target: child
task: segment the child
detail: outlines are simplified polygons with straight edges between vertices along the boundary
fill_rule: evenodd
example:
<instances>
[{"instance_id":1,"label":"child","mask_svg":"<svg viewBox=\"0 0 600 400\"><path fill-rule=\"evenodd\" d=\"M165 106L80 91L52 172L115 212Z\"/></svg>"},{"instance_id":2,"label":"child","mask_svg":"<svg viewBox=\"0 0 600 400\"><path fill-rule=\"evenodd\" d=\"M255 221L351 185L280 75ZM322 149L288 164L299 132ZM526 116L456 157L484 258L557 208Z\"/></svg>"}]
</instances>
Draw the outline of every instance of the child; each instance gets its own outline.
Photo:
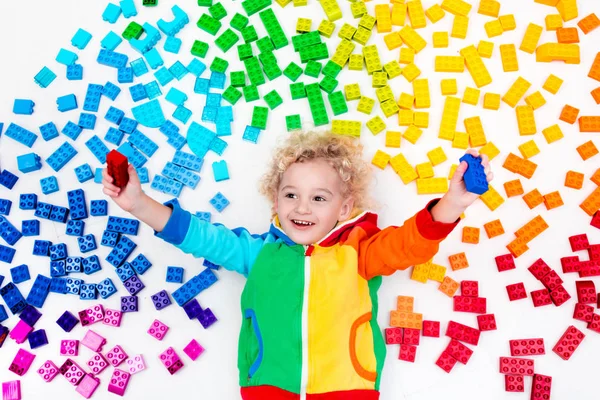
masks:
<instances>
[{"instance_id":1,"label":"child","mask_svg":"<svg viewBox=\"0 0 600 400\"><path fill-rule=\"evenodd\" d=\"M273 220L268 232L260 236L252 235L243 229L231 230L202 221L181 208L162 205L143 193L134 168L129 166L130 181L122 190L112 184L112 178L104 171L103 178L104 192L122 208L153 228L160 237L188 253L242 274L248 278L241 298L243 320L240 334L238 354L239 381L243 400L269 400L306 398L316 400L370 400L379 398L379 386L386 349L377 320L377 291L381 283L381 277L431 259L438 250L439 244L457 224L461 213L479 197L466 191L463 176L467 168L466 161L460 164L451 180L448 192L440 199L434 200L399 227L377 228L377 215L365 210L369 204L368 188L371 166L361 158L362 146L353 138L323 133L299 133L292 134L278 150L261 184L261 192L272 202ZM485 154L481 159L489 182L493 177Z\"/></svg>"}]
</instances>

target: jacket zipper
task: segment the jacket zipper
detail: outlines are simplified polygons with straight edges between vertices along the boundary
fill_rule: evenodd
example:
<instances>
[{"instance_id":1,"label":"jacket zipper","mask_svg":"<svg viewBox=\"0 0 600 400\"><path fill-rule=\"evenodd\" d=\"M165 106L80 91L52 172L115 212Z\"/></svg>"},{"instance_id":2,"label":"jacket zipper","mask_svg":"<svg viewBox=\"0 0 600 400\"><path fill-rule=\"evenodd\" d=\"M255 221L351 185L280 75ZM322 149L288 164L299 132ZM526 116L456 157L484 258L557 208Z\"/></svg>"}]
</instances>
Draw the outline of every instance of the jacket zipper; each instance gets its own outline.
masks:
<instances>
[{"instance_id":1,"label":"jacket zipper","mask_svg":"<svg viewBox=\"0 0 600 400\"><path fill-rule=\"evenodd\" d=\"M310 256L306 255L311 253L313 249L312 246L304 245L304 287L302 311L301 321L302 323L301 329L302 335L302 361L300 395L300 400L306 399L306 394L309 370L308 361L308 304L310 280Z\"/></svg>"}]
</instances>

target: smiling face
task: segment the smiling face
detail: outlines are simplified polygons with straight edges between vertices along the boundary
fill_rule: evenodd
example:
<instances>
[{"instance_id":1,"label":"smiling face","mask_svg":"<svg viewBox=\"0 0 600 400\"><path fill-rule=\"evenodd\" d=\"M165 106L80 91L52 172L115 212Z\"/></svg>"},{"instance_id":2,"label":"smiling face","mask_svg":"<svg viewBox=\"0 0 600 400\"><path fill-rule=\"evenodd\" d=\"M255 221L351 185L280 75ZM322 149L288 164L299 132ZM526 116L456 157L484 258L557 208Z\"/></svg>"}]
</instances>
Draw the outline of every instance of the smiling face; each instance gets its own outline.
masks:
<instances>
[{"instance_id":1,"label":"smiling face","mask_svg":"<svg viewBox=\"0 0 600 400\"><path fill-rule=\"evenodd\" d=\"M274 206L283 230L294 242L304 245L309 245L319 241L333 229L338 221L344 221L349 217L353 207L353 201L352 197L343 198L343 183L338 174L331 165L321 158L308 161L293 163L283 174L276 198Z\"/></svg>"}]
</instances>

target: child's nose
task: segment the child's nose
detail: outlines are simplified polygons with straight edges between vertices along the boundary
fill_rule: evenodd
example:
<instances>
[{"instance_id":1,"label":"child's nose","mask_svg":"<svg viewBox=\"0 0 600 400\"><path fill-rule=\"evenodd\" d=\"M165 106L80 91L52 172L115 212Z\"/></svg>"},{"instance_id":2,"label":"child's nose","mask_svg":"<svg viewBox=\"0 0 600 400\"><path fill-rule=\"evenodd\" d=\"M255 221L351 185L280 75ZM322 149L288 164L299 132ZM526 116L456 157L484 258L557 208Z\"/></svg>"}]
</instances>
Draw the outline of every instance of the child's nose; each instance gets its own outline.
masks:
<instances>
[{"instance_id":1,"label":"child's nose","mask_svg":"<svg viewBox=\"0 0 600 400\"><path fill-rule=\"evenodd\" d=\"M306 214L310 212L309 200L300 200L297 204L297 212L302 214Z\"/></svg>"}]
</instances>

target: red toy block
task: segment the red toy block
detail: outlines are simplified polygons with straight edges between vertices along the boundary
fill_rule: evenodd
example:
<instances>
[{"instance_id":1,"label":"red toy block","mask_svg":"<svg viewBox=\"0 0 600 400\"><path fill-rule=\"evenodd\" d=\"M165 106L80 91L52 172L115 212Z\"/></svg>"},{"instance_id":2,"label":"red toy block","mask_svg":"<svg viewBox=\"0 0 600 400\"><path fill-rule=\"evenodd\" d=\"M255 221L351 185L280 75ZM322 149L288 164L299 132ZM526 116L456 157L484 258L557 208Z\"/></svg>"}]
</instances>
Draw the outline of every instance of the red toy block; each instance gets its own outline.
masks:
<instances>
[{"instance_id":1,"label":"red toy block","mask_svg":"<svg viewBox=\"0 0 600 400\"><path fill-rule=\"evenodd\" d=\"M437 360L435 364L445 371L445 372L450 373L450 372L456 364L457 360L448 353L449 352L444 351Z\"/></svg>"},{"instance_id":2,"label":"red toy block","mask_svg":"<svg viewBox=\"0 0 600 400\"><path fill-rule=\"evenodd\" d=\"M524 380L523 376L519 375L505 375L505 391L508 392L524 392Z\"/></svg>"},{"instance_id":3,"label":"red toy block","mask_svg":"<svg viewBox=\"0 0 600 400\"><path fill-rule=\"evenodd\" d=\"M479 292L478 289L478 283L477 281L473 281L463 280L461 283L461 295L467 297L478 297Z\"/></svg>"},{"instance_id":4,"label":"red toy block","mask_svg":"<svg viewBox=\"0 0 600 400\"><path fill-rule=\"evenodd\" d=\"M592 322L594 311L595 310L593 306L588 305L580 303L576 303L575 306L573 316L574 319L589 323Z\"/></svg>"},{"instance_id":5,"label":"red toy block","mask_svg":"<svg viewBox=\"0 0 600 400\"><path fill-rule=\"evenodd\" d=\"M600 276L600 261L590 260L586 261L580 261L579 277L585 277Z\"/></svg>"},{"instance_id":6,"label":"red toy block","mask_svg":"<svg viewBox=\"0 0 600 400\"><path fill-rule=\"evenodd\" d=\"M128 159L122 154L116 150L112 149L106 156L107 168L107 172L114 180L113 184L121 188L125 187L128 182L129 178L128 169Z\"/></svg>"},{"instance_id":7,"label":"red toy block","mask_svg":"<svg viewBox=\"0 0 600 400\"><path fill-rule=\"evenodd\" d=\"M533 376L534 372L534 360L512 357L500 357L500 373L510 375L518 375Z\"/></svg>"},{"instance_id":8,"label":"red toy block","mask_svg":"<svg viewBox=\"0 0 600 400\"><path fill-rule=\"evenodd\" d=\"M571 297L564 287L560 285L550 292L550 296L553 302L557 307L560 306L570 299Z\"/></svg>"},{"instance_id":9,"label":"red toy block","mask_svg":"<svg viewBox=\"0 0 600 400\"><path fill-rule=\"evenodd\" d=\"M552 304L552 299L550 295L550 292L546 289L541 289L539 290L534 291L530 292L534 306L534 307L538 307Z\"/></svg>"},{"instance_id":10,"label":"red toy block","mask_svg":"<svg viewBox=\"0 0 600 400\"><path fill-rule=\"evenodd\" d=\"M533 380L530 400L550 400L551 391L552 377L539 374L534 374Z\"/></svg>"},{"instance_id":11,"label":"red toy block","mask_svg":"<svg viewBox=\"0 0 600 400\"><path fill-rule=\"evenodd\" d=\"M423 337L440 337L440 322L438 321L434 321L424 320L423 323L422 333Z\"/></svg>"},{"instance_id":12,"label":"red toy block","mask_svg":"<svg viewBox=\"0 0 600 400\"><path fill-rule=\"evenodd\" d=\"M593 304L597 302L597 298L595 285L593 281L588 280L584 281L576 281L576 286L578 303L587 304Z\"/></svg>"},{"instance_id":13,"label":"red toy block","mask_svg":"<svg viewBox=\"0 0 600 400\"><path fill-rule=\"evenodd\" d=\"M571 246L572 251L576 251L583 250L587 249L589 247L589 243L588 238L586 234L579 234L581 235L576 235L569 237L569 241Z\"/></svg>"},{"instance_id":14,"label":"red toy block","mask_svg":"<svg viewBox=\"0 0 600 400\"><path fill-rule=\"evenodd\" d=\"M589 256L589 260L596 261L600 261L600 244L593 244L595 245L590 245L587 250Z\"/></svg>"},{"instance_id":15,"label":"red toy block","mask_svg":"<svg viewBox=\"0 0 600 400\"><path fill-rule=\"evenodd\" d=\"M412 345L405 344L401 344L400 347L399 355L399 359L405 361L410 362L414 362L416 357L417 347Z\"/></svg>"},{"instance_id":16,"label":"red toy block","mask_svg":"<svg viewBox=\"0 0 600 400\"><path fill-rule=\"evenodd\" d=\"M523 283L519 283L513 284L506 286L506 288L508 295L510 301L513 301L522 299L527 298L527 294Z\"/></svg>"},{"instance_id":17,"label":"red toy block","mask_svg":"<svg viewBox=\"0 0 600 400\"><path fill-rule=\"evenodd\" d=\"M480 331L486 331L495 330L497 329L497 325L495 319L495 315L493 314L488 314L484 315L479 315L477 316L478 326Z\"/></svg>"},{"instance_id":18,"label":"red toy block","mask_svg":"<svg viewBox=\"0 0 600 400\"><path fill-rule=\"evenodd\" d=\"M454 339L452 339L444 351L448 353L459 362L466 365L473 353L473 351L458 341Z\"/></svg>"},{"instance_id":19,"label":"red toy block","mask_svg":"<svg viewBox=\"0 0 600 400\"><path fill-rule=\"evenodd\" d=\"M468 312L480 314L486 314L486 298L477 297L454 296L454 312Z\"/></svg>"},{"instance_id":20,"label":"red toy block","mask_svg":"<svg viewBox=\"0 0 600 400\"><path fill-rule=\"evenodd\" d=\"M552 270L547 274L540 280L549 291L551 291L563 283L563 281L557 273L553 270Z\"/></svg>"},{"instance_id":21,"label":"red toy block","mask_svg":"<svg viewBox=\"0 0 600 400\"><path fill-rule=\"evenodd\" d=\"M386 344L402 344L403 342L403 328L399 328L395 327L397 328L386 328L385 331L385 336Z\"/></svg>"},{"instance_id":22,"label":"red toy block","mask_svg":"<svg viewBox=\"0 0 600 400\"><path fill-rule=\"evenodd\" d=\"M540 258L531 265L528 269L538 280L541 280L546 274L550 273L551 269L544 261Z\"/></svg>"},{"instance_id":23,"label":"red toy block","mask_svg":"<svg viewBox=\"0 0 600 400\"><path fill-rule=\"evenodd\" d=\"M598 212L595 212L590 223L590 225L600 229L600 211L596 211Z\"/></svg>"},{"instance_id":24,"label":"red toy block","mask_svg":"<svg viewBox=\"0 0 600 400\"><path fill-rule=\"evenodd\" d=\"M598 293L597 300L597 308L600 308L600 293Z\"/></svg>"},{"instance_id":25,"label":"red toy block","mask_svg":"<svg viewBox=\"0 0 600 400\"><path fill-rule=\"evenodd\" d=\"M579 256L570 256L568 257L564 257L560 258L563 272L564 273L578 272L580 269L580 263Z\"/></svg>"},{"instance_id":26,"label":"red toy block","mask_svg":"<svg viewBox=\"0 0 600 400\"><path fill-rule=\"evenodd\" d=\"M545 349L544 342L543 338L534 338L530 339L521 339L509 340L509 344L510 348L511 356L515 356L519 357L526 356L541 355L545 354Z\"/></svg>"},{"instance_id":27,"label":"red toy block","mask_svg":"<svg viewBox=\"0 0 600 400\"><path fill-rule=\"evenodd\" d=\"M449 323L446 332L446 336L476 346L478 343L480 336L480 331L476 329L459 323L454 321L449 321Z\"/></svg>"},{"instance_id":28,"label":"red toy block","mask_svg":"<svg viewBox=\"0 0 600 400\"><path fill-rule=\"evenodd\" d=\"M558 356L565 360L569 360L572 355L578 347L585 337L585 335L574 326L570 325L554 347L553 350Z\"/></svg>"},{"instance_id":29,"label":"red toy block","mask_svg":"<svg viewBox=\"0 0 600 400\"><path fill-rule=\"evenodd\" d=\"M593 314L591 323L589 321L587 328L598 333L600 333L600 315L598 314Z\"/></svg>"},{"instance_id":30,"label":"red toy block","mask_svg":"<svg viewBox=\"0 0 600 400\"><path fill-rule=\"evenodd\" d=\"M496 265L499 272L515 269L516 267L514 260L514 258L511 253L508 253L508 254L497 256L495 258Z\"/></svg>"},{"instance_id":31,"label":"red toy block","mask_svg":"<svg viewBox=\"0 0 600 400\"><path fill-rule=\"evenodd\" d=\"M404 344L412 345L416 346L419 345L420 341L420 330L418 329L404 328L403 343Z\"/></svg>"}]
</instances>

